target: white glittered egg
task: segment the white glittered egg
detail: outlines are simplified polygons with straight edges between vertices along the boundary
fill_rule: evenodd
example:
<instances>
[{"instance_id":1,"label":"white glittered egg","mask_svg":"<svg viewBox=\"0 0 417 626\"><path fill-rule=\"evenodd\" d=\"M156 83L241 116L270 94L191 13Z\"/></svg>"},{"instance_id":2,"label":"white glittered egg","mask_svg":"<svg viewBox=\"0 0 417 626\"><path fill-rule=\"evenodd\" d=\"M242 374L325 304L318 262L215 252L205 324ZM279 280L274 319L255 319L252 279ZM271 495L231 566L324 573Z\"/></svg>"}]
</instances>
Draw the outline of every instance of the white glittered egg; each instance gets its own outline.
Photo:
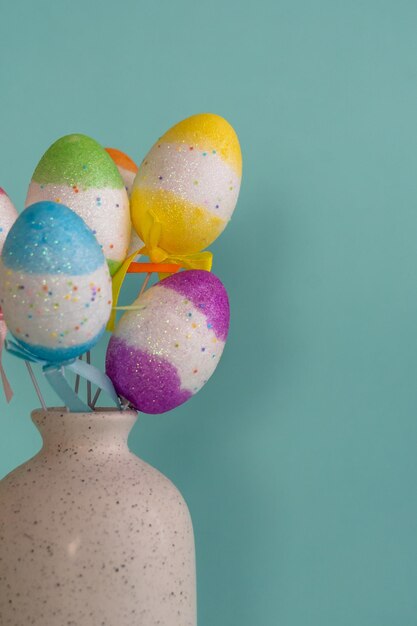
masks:
<instances>
[{"instance_id":1,"label":"white glittered egg","mask_svg":"<svg viewBox=\"0 0 417 626\"><path fill-rule=\"evenodd\" d=\"M129 201L124 183L113 160L101 145L89 137L79 134L74 134L63 137L55 142L46 152L40 161L33 175L29 188L26 201L26 207L38 201L47 200L64 204L78 214L93 231L107 260L111 274L115 273L125 259L129 247L131 227Z\"/></svg>"},{"instance_id":2,"label":"white glittered egg","mask_svg":"<svg viewBox=\"0 0 417 626\"><path fill-rule=\"evenodd\" d=\"M225 119L217 115L208 113L194 115L178 123L165 133L153 146L140 165L131 193L131 215L135 230L150 248L151 259L158 263L161 249L168 255L179 255L195 253L205 249L222 233L232 216L238 199L241 181L242 159L239 141L235 131ZM153 243L148 238L148 225L156 220L159 225L159 240Z\"/></svg>"},{"instance_id":3,"label":"white glittered egg","mask_svg":"<svg viewBox=\"0 0 417 626\"><path fill-rule=\"evenodd\" d=\"M10 229L18 217L18 213L6 192L0 187L0 254L1 254L5 240Z\"/></svg>"},{"instance_id":4,"label":"white glittered egg","mask_svg":"<svg viewBox=\"0 0 417 626\"><path fill-rule=\"evenodd\" d=\"M8 329L20 345L40 359L50 362L60 362L75 358L93 347L102 335L110 315L112 303L111 280L105 257L93 233L78 215L62 204L44 201L32 205L23 211L12 227L6 239L0 261L0 303Z\"/></svg>"},{"instance_id":5,"label":"white glittered egg","mask_svg":"<svg viewBox=\"0 0 417 626\"><path fill-rule=\"evenodd\" d=\"M137 410L152 414L166 412L185 402L202 388L213 373L223 352L228 333L230 312L227 293L221 281L212 273L201 270L189 270L172 275L144 292L133 304L140 309L127 312L121 319L109 343L106 359L106 371L119 395L127 399Z\"/></svg>"}]
</instances>

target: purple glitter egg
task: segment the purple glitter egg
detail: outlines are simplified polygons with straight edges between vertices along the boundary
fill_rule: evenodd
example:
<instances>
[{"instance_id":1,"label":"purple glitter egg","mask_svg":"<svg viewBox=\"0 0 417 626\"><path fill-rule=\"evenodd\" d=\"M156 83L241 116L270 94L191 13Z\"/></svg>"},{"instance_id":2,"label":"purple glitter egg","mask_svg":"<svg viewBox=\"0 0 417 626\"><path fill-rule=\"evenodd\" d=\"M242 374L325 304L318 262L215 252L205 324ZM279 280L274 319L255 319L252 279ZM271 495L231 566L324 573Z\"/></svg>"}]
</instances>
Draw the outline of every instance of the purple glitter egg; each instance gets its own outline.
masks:
<instances>
[{"instance_id":1,"label":"purple glitter egg","mask_svg":"<svg viewBox=\"0 0 417 626\"><path fill-rule=\"evenodd\" d=\"M121 319L107 349L106 370L120 396L124 397L139 411L151 414L164 413L182 404L201 389L213 373L222 354L228 333L230 314L227 292L220 280L210 272L199 270L188 270L168 277L146 291L133 303L141 309L127 312Z\"/></svg>"}]
</instances>

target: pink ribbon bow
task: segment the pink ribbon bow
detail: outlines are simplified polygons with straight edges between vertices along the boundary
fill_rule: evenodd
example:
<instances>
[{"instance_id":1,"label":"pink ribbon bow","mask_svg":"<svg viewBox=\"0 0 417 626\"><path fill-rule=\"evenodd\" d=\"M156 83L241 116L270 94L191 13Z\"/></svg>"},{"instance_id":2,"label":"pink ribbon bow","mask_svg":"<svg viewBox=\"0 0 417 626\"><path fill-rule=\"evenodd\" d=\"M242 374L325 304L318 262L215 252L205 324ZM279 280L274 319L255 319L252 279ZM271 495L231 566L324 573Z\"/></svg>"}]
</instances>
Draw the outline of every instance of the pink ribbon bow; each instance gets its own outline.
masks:
<instances>
[{"instance_id":1,"label":"pink ribbon bow","mask_svg":"<svg viewBox=\"0 0 417 626\"><path fill-rule=\"evenodd\" d=\"M13 392L3 367L2 362L2 353L5 340L7 332L7 329L2 310L0 309L0 376L2 383L6 400L9 404L13 396Z\"/></svg>"}]
</instances>

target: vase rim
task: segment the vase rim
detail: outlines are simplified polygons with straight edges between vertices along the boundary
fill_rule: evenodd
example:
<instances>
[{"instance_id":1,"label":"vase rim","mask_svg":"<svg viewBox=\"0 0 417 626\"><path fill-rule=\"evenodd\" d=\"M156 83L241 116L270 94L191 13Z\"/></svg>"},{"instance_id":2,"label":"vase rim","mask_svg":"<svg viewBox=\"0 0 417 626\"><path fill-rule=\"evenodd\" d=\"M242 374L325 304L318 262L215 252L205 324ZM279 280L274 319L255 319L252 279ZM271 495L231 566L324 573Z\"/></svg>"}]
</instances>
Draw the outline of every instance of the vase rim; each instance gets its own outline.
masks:
<instances>
[{"instance_id":1,"label":"vase rim","mask_svg":"<svg viewBox=\"0 0 417 626\"><path fill-rule=\"evenodd\" d=\"M41 408L36 409L31 412L31 419L41 430L55 428L55 424L59 422L62 426L63 424L67 430L79 429L89 425L100 428L104 427L112 429L130 429L136 421L138 415L137 411L129 409L123 410L118 410L117 408L107 407L102 408L89 412L73 412L67 411L65 407L51 407L45 410Z\"/></svg>"},{"instance_id":2,"label":"vase rim","mask_svg":"<svg viewBox=\"0 0 417 626\"><path fill-rule=\"evenodd\" d=\"M46 409L40 408L34 409L30 412L32 416L36 415L53 414L59 413L63 416L85 416L89 417L98 416L104 413L107 415L115 414L119 414L123 416L137 416L138 412L133 409L124 409L122 410L115 407L100 407L95 409L90 412L74 412L68 411L66 407L49 407Z\"/></svg>"},{"instance_id":3,"label":"vase rim","mask_svg":"<svg viewBox=\"0 0 417 626\"><path fill-rule=\"evenodd\" d=\"M118 442L126 442L129 434L137 418L137 412L133 410L119 410L107 407L96 411L86 412L69 412L63 407L52 407L46 410L42 409L36 409L31 412L31 419L41 433L44 443L44 450L49 446L48 442L54 442L58 438L63 441L71 442L76 446L84 445L86 441L92 441L92 434L96 446L102 445L106 447Z\"/></svg>"}]
</instances>

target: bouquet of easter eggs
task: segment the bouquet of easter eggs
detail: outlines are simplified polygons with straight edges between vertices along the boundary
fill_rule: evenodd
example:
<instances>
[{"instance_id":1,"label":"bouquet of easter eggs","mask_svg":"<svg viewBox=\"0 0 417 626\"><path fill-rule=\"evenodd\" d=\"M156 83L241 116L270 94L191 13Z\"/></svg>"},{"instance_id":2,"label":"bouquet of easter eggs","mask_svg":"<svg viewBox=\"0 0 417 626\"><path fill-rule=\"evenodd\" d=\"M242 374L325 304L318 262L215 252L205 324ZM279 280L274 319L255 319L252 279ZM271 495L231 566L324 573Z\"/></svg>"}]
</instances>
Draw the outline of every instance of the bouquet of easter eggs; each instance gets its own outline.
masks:
<instances>
[{"instance_id":1,"label":"bouquet of easter eggs","mask_svg":"<svg viewBox=\"0 0 417 626\"><path fill-rule=\"evenodd\" d=\"M68 135L57 140L44 154L34 172L27 194L26 207L19 215L5 192L0 188L0 372L7 401L13 394L1 361L2 348L25 362L40 395L32 365L38 366L69 411L93 411L100 392L105 391L115 405L153 414L166 412L182 404L204 386L213 373L222 354L228 334L230 311L226 289L212 271L212 254L207 249L225 228L232 215L239 195L242 163L238 138L230 123L216 114L197 114L176 124L157 141L139 166L122 151L103 147L93 139L81 134ZM127 273L145 277L133 302L121 303L119 295ZM104 372L91 364L90 352L107 330L111 335L108 344ZM79 390L81 377L88 381L88 397L84 401ZM68 371L75 375L75 385L69 380ZM117 310L124 312L116 324ZM152 275L159 280L149 287Z\"/></svg>"}]
</instances>

